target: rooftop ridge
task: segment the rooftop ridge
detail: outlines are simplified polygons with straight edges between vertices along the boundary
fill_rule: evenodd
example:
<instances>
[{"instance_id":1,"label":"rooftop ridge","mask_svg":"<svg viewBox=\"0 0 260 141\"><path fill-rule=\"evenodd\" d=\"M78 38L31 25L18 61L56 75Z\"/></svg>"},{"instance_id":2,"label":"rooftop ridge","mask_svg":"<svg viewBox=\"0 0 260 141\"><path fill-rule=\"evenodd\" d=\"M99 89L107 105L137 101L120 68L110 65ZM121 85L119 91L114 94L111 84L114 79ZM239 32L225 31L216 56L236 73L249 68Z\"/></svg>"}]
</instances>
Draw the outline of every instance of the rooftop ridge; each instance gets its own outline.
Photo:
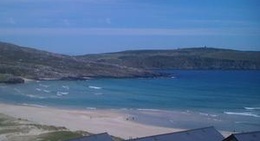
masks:
<instances>
[{"instance_id":1,"label":"rooftop ridge","mask_svg":"<svg viewBox=\"0 0 260 141\"><path fill-rule=\"evenodd\" d=\"M155 135L144 137L137 138L131 139L129 141L137 139L143 139L148 137L152 137L150 138L154 137L158 137L168 135L177 134L181 133L190 132L198 130L210 129L211 128L217 131L214 127L215 126L207 126L209 127L204 127L200 128L187 130L175 132L167 133L163 134Z\"/></svg>"}]
</instances>

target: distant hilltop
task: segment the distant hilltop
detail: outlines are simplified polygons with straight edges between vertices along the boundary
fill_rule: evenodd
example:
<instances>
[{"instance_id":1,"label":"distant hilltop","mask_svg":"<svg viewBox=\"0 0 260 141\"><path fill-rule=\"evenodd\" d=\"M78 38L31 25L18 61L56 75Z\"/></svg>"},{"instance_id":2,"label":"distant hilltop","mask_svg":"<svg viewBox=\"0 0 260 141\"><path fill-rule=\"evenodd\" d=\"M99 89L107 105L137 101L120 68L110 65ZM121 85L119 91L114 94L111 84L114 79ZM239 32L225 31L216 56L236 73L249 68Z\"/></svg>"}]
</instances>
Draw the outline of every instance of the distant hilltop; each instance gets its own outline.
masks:
<instances>
[{"instance_id":1,"label":"distant hilltop","mask_svg":"<svg viewBox=\"0 0 260 141\"><path fill-rule=\"evenodd\" d=\"M198 48L187 48L171 50L135 50L127 51L112 53L89 55L78 56L76 57L85 60L89 60L97 62L109 63L113 64L122 65L130 67L146 69L172 69L195 70L193 69L200 70L260 70L260 51L239 51L235 50L221 49L205 47L200 47Z\"/></svg>"},{"instance_id":2,"label":"distant hilltop","mask_svg":"<svg viewBox=\"0 0 260 141\"><path fill-rule=\"evenodd\" d=\"M150 70L155 69L181 69L190 70L194 69L213 70L228 70L232 69L239 70L260 70L260 52L254 51L241 51L222 49L204 47L198 48L188 48L172 50L136 50L111 53L77 56L71 56L53 53L39 50L2 42L0 42L0 82L11 83L23 83L25 78L39 80L48 80L57 79L76 80L80 79L112 77L114 78L137 77L155 77L163 75Z\"/></svg>"}]
</instances>

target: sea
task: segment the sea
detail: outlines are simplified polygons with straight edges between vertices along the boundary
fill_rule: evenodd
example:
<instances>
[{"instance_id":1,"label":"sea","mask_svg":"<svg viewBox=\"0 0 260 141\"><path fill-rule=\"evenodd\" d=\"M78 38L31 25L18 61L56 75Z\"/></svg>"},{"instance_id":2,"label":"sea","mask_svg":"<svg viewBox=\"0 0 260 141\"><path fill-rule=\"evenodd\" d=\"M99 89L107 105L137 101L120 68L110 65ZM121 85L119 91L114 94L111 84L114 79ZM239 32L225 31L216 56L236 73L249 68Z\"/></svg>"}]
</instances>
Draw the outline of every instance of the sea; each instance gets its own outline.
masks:
<instances>
[{"instance_id":1,"label":"sea","mask_svg":"<svg viewBox=\"0 0 260 141\"><path fill-rule=\"evenodd\" d=\"M169 77L149 78L122 78L118 79L112 78L102 78L79 81L34 81L23 84L10 85L4 84L0 84L0 102L9 104L33 106L38 107L50 107L71 109L94 110L114 110L128 114L131 120L145 124L186 129L198 128L202 127L213 126L220 130L233 132L260 131L260 71L252 71L198 70L156 70L158 71L171 74Z\"/></svg>"}]
</instances>

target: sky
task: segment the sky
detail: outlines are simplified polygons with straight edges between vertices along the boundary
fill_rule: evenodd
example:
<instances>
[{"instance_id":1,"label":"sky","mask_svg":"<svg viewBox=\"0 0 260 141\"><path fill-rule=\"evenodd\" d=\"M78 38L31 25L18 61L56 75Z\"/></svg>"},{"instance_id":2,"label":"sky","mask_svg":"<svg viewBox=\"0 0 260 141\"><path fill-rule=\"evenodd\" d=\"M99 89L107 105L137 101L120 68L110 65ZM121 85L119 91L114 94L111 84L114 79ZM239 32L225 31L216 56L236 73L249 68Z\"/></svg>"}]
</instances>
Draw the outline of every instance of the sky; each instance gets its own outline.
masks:
<instances>
[{"instance_id":1,"label":"sky","mask_svg":"<svg viewBox=\"0 0 260 141\"><path fill-rule=\"evenodd\" d=\"M260 0L0 0L0 41L7 42L48 51L72 55L77 55L141 49L172 49L190 47L204 47L202 46L242 50L247 50L260 51Z\"/></svg>"}]
</instances>

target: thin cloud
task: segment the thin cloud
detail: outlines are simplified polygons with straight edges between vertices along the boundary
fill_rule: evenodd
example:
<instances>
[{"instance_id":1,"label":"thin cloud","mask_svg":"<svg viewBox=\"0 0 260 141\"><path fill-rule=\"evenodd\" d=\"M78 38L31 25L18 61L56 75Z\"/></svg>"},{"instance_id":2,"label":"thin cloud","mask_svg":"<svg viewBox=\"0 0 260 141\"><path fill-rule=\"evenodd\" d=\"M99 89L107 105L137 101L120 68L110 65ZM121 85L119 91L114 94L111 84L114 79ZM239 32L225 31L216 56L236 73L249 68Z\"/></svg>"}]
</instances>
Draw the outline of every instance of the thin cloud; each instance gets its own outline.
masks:
<instances>
[{"instance_id":1,"label":"thin cloud","mask_svg":"<svg viewBox=\"0 0 260 141\"><path fill-rule=\"evenodd\" d=\"M157 29L135 28L3 28L1 29L0 30L0 35L121 35L125 36L129 35L138 36L174 36L191 35L195 36L206 35L247 35L260 36L260 31L259 29L251 28L236 28L230 29L231 28L224 29L206 28L202 28L180 29Z\"/></svg>"}]
</instances>

